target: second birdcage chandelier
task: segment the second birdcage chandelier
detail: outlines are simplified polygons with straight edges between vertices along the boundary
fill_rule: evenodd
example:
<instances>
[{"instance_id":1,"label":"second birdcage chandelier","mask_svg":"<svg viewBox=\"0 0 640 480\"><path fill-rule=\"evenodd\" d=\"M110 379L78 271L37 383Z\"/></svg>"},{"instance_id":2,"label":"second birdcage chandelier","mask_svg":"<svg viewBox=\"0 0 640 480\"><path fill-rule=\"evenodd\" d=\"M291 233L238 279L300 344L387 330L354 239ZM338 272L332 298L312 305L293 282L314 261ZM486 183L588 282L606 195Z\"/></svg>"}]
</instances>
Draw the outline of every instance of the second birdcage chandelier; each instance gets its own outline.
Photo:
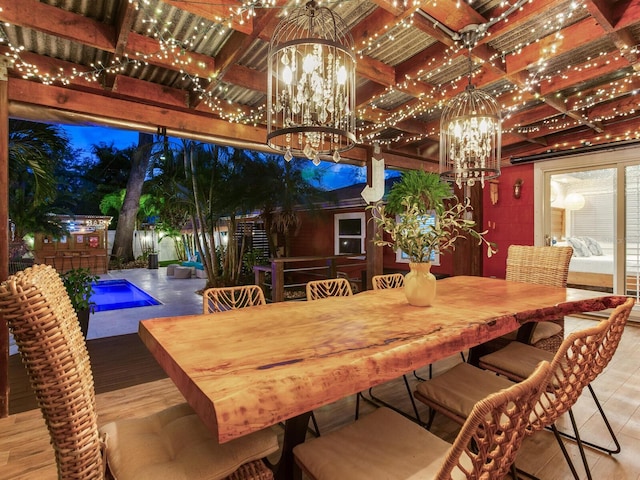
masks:
<instances>
[{"instance_id":1,"label":"second birdcage chandelier","mask_svg":"<svg viewBox=\"0 0 640 480\"><path fill-rule=\"evenodd\" d=\"M489 94L481 90L477 90L472 83L472 66L471 51L477 39L477 31L471 25L462 35L469 54L469 81L465 90L450 100L443 110L440 122L440 175L448 181L454 182L459 188L463 185L473 186L477 181L484 187L485 181L496 178L500 175L501 147L501 112L497 101Z\"/></svg>"}]
</instances>

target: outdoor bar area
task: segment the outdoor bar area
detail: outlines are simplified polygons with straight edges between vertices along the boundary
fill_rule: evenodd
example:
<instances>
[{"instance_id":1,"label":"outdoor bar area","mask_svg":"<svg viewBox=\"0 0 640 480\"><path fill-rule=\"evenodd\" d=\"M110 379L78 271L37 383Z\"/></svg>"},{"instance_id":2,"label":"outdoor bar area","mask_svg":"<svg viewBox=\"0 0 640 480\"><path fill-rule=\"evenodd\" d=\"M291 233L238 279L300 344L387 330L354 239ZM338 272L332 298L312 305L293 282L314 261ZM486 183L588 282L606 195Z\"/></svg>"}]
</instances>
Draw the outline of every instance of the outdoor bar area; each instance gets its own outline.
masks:
<instances>
[{"instance_id":1,"label":"outdoor bar area","mask_svg":"<svg viewBox=\"0 0 640 480\"><path fill-rule=\"evenodd\" d=\"M68 230L69 234L58 238L36 233L34 244L34 255L37 262L51 265L61 274L73 269L82 268L88 269L94 274L104 274L108 272L109 256L108 238L107 231L113 217L107 216L63 216L59 215L56 219Z\"/></svg>"}]
</instances>

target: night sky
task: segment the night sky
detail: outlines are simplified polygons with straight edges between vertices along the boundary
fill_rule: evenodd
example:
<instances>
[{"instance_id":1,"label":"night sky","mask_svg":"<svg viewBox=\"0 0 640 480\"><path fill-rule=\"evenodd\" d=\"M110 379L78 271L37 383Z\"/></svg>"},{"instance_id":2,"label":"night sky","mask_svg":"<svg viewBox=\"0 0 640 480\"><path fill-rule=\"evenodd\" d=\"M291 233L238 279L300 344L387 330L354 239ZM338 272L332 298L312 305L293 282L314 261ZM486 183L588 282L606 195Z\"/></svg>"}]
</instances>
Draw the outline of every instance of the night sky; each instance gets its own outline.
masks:
<instances>
[{"instance_id":1,"label":"night sky","mask_svg":"<svg viewBox=\"0 0 640 480\"><path fill-rule=\"evenodd\" d=\"M105 127L91 126L80 126L60 125L70 139L72 148L83 150L84 156L91 156L92 145L103 143L108 145L113 143L116 148L125 148L138 145L138 132ZM320 168L325 172L322 184L317 186L326 189L334 189L358 183L366 182L366 168L331 162L323 162L317 167L306 161L309 166L305 168L315 169ZM302 161L296 159L292 161Z\"/></svg>"}]
</instances>

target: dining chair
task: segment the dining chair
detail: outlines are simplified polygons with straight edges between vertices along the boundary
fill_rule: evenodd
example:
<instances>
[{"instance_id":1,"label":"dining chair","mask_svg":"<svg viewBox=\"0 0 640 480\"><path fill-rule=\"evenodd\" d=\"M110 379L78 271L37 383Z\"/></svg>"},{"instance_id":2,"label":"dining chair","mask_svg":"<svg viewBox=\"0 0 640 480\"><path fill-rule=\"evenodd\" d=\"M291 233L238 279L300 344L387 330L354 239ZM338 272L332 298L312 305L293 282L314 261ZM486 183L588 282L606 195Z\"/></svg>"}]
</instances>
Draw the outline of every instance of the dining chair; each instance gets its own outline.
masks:
<instances>
[{"instance_id":1,"label":"dining chair","mask_svg":"<svg viewBox=\"0 0 640 480\"><path fill-rule=\"evenodd\" d=\"M562 440L562 436L555 424L558 418L566 412L569 416L588 479L591 475L583 445L593 445L581 440L572 409L585 387L593 391L590 384L608 363L618 345L621 335L634 303L634 299L630 298L623 304L614 309L609 318L593 326L570 334L562 343L555 354L520 342L513 341L505 348L480 359L480 367L491 367L490 371L464 362L431 380L418 385L414 396L430 408L430 417L426 427L430 428L436 411L458 423L462 424L470 413L474 402L492 392L505 388L528 377L540 362L549 362L551 366L551 377L548 387L536 409L528 432L533 433L548 427L552 430L575 479L580 478ZM609 432L614 435L607 421Z\"/></svg>"},{"instance_id":2,"label":"dining chair","mask_svg":"<svg viewBox=\"0 0 640 480\"><path fill-rule=\"evenodd\" d=\"M315 280L307 282L306 287L306 297L307 301L311 301L329 297L346 296L351 296L353 293L349 281L344 278L333 278L331 279Z\"/></svg>"},{"instance_id":3,"label":"dining chair","mask_svg":"<svg viewBox=\"0 0 640 480\"><path fill-rule=\"evenodd\" d=\"M506 271L505 280L510 281L562 287L566 287L569 267L573 251L570 246L537 246L511 245L508 249L506 264ZM503 347L513 340L520 341L551 352L555 352L564 339L564 316L544 322L530 322L522 326L516 331L470 349L468 361L477 366L480 357Z\"/></svg>"},{"instance_id":4,"label":"dining chair","mask_svg":"<svg viewBox=\"0 0 640 480\"><path fill-rule=\"evenodd\" d=\"M267 304L262 289L256 285L243 285L244 286L210 288L203 291L203 313L206 314L247 307Z\"/></svg>"},{"instance_id":5,"label":"dining chair","mask_svg":"<svg viewBox=\"0 0 640 480\"><path fill-rule=\"evenodd\" d=\"M404 286L404 275L400 273L395 273L391 274L387 274L375 275L372 278L372 284L373 290L385 289L388 288L400 288Z\"/></svg>"},{"instance_id":6,"label":"dining chair","mask_svg":"<svg viewBox=\"0 0 640 480\"><path fill-rule=\"evenodd\" d=\"M272 472L261 459L279 449L277 435L269 428L221 445L185 402L142 418L123 419L98 427L94 385L89 355L77 318L60 277L51 265L37 265L12 276L0 285L0 313L7 321L21 356L49 432L60 479L80 479L87 480L111 478L122 480L149 478L164 480L179 478L200 479L249 479L264 480L273 478Z\"/></svg>"},{"instance_id":7,"label":"dining chair","mask_svg":"<svg viewBox=\"0 0 640 480\"><path fill-rule=\"evenodd\" d=\"M319 438L311 439L293 449L297 465L310 479L319 480L348 479L352 480L382 478L389 480L399 479L502 478L508 474L524 437L529 417L549 378L549 364L543 361L528 379L478 401L452 444L441 439L414 422L388 408L382 407L349 425Z\"/></svg>"}]
</instances>

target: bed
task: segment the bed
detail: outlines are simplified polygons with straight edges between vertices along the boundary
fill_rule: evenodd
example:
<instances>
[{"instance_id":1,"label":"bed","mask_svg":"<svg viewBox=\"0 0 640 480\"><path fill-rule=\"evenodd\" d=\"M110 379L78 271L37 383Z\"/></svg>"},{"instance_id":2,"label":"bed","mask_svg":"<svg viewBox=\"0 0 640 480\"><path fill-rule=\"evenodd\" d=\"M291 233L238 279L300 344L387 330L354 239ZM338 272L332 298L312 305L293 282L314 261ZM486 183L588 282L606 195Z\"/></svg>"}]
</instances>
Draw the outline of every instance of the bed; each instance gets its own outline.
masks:
<instances>
[{"instance_id":1,"label":"bed","mask_svg":"<svg viewBox=\"0 0 640 480\"><path fill-rule=\"evenodd\" d=\"M566 242L562 242L557 245L571 245L574 249L574 254L571 258L567 283L572 286L586 287L609 290L613 289L615 265L612 243L596 242L599 248L587 248L589 254L585 253L584 246L576 243L575 238L582 239L590 237L569 237ZM627 271L626 286L627 292L638 290L637 286L640 282L640 254L631 252L635 250L627 245L626 271Z\"/></svg>"}]
</instances>

